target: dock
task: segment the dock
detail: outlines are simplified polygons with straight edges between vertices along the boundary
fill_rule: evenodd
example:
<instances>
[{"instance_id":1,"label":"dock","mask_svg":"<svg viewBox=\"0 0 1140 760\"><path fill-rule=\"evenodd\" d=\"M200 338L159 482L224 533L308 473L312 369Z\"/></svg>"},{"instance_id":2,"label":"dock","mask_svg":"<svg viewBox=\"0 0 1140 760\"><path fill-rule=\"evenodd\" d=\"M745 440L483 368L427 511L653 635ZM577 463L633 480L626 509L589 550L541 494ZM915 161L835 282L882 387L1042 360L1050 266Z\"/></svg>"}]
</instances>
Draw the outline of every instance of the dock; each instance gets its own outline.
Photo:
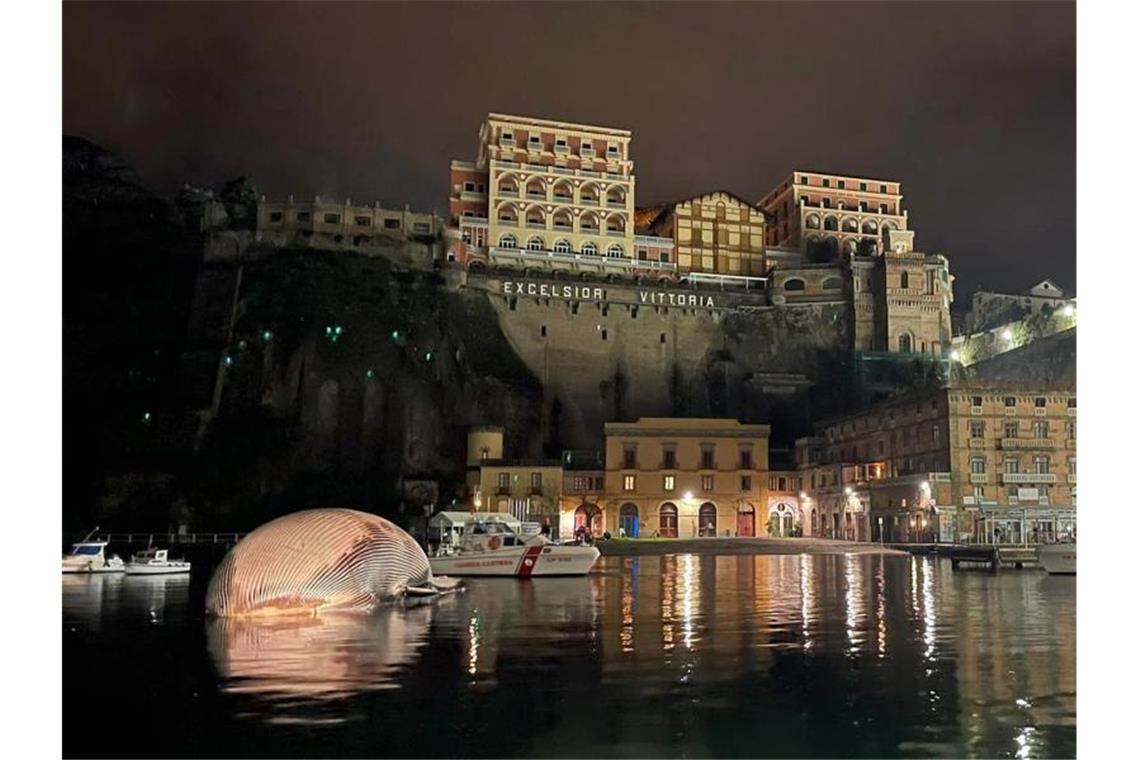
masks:
<instances>
[{"instance_id":1,"label":"dock","mask_svg":"<svg viewBox=\"0 0 1140 760\"><path fill-rule=\"evenodd\" d=\"M900 549L915 555L930 556L941 556L950 558L952 567L957 570L960 565L968 566L984 566L994 571L1004 566L1019 569L1037 564L1036 549L1033 545L979 544L914 544L896 543L887 545L895 549Z\"/></svg>"}]
</instances>

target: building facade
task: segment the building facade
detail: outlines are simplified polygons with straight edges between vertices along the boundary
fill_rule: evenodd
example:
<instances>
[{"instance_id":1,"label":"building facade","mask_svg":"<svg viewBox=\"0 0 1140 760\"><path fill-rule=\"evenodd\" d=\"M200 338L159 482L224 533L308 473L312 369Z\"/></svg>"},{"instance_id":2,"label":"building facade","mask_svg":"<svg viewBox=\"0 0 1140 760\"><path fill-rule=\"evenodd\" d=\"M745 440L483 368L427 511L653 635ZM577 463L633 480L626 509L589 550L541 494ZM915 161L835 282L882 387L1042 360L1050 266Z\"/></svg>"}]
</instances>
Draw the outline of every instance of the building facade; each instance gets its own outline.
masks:
<instances>
[{"instance_id":1,"label":"building facade","mask_svg":"<svg viewBox=\"0 0 1140 760\"><path fill-rule=\"evenodd\" d=\"M606 423L605 429L604 503L599 505L605 529L613 535L675 537L765 535L768 491L768 425L746 425L730 419L643 418L632 423Z\"/></svg>"},{"instance_id":2,"label":"building facade","mask_svg":"<svg viewBox=\"0 0 1140 760\"><path fill-rule=\"evenodd\" d=\"M857 413L819 424L816 436L797 440L797 464L804 490L805 533L852 540L915 541L996 540L1016 543L1054 538L1075 530L1076 438L1076 395L1073 386L964 382L930 392L893 399Z\"/></svg>"},{"instance_id":3,"label":"building facade","mask_svg":"<svg viewBox=\"0 0 1140 760\"><path fill-rule=\"evenodd\" d=\"M975 292L972 297L970 310L965 317L965 332L975 333L1036 314L1049 314L1067 308L1075 309L1075 300L1067 297L1065 291L1050 280L1043 280L1035 285L1019 293L1009 293L981 290Z\"/></svg>"},{"instance_id":4,"label":"building facade","mask_svg":"<svg viewBox=\"0 0 1140 760\"><path fill-rule=\"evenodd\" d=\"M765 216L762 210L727 191L716 191L674 203L637 210L635 220L638 231L672 240L676 256L677 271L683 274L696 273L763 278L767 270L764 255Z\"/></svg>"},{"instance_id":5,"label":"building facade","mask_svg":"<svg viewBox=\"0 0 1140 760\"><path fill-rule=\"evenodd\" d=\"M479 426L468 430L467 441L466 480L473 511L510 513L521 521L536 522L550 527L552 534L557 532L563 481L563 470L560 462L511 460L504 458L503 428L495 426Z\"/></svg>"}]
</instances>

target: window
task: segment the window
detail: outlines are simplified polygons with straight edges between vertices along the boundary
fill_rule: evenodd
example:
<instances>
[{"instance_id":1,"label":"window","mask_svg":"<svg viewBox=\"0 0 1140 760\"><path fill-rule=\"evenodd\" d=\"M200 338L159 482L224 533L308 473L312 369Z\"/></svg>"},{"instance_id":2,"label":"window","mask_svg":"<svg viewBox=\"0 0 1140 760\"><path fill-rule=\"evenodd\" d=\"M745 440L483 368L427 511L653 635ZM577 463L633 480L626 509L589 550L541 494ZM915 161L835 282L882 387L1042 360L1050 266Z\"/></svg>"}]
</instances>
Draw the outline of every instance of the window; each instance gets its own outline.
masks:
<instances>
[{"instance_id":1,"label":"window","mask_svg":"<svg viewBox=\"0 0 1140 760\"><path fill-rule=\"evenodd\" d=\"M1076 458L1071 456L1068 461L1068 473L1071 477L1076 475L1077 471Z\"/></svg>"},{"instance_id":2,"label":"window","mask_svg":"<svg viewBox=\"0 0 1140 760\"><path fill-rule=\"evenodd\" d=\"M808 176L806 175L801 175L798 179L798 183L805 185L809 184Z\"/></svg>"},{"instance_id":3,"label":"window","mask_svg":"<svg viewBox=\"0 0 1140 760\"><path fill-rule=\"evenodd\" d=\"M701 456L700 463L701 469L715 469L714 456L714 448L710 445L702 445L701 450Z\"/></svg>"},{"instance_id":4,"label":"window","mask_svg":"<svg viewBox=\"0 0 1140 760\"><path fill-rule=\"evenodd\" d=\"M845 189L846 185L845 180L838 180L838 188L841 189Z\"/></svg>"},{"instance_id":5,"label":"window","mask_svg":"<svg viewBox=\"0 0 1140 760\"><path fill-rule=\"evenodd\" d=\"M740 450L740 464L739 469L752 469L753 465L752 450L749 448L745 448Z\"/></svg>"},{"instance_id":6,"label":"window","mask_svg":"<svg viewBox=\"0 0 1140 760\"><path fill-rule=\"evenodd\" d=\"M1076 437L1076 422L1069 422L1066 427L1067 439L1075 441Z\"/></svg>"},{"instance_id":7,"label":"window","mask_svg":"<svg viewBox=\"0 0 1140 760\"><path fill-rule=\"evenodd\" d=\"M598 252L597 246L593 242L588 242L583 244L581 249L581 253L587 255L596 256Z\"/></svg>"},{"instance_id":8,"label":"window","mask_svg":"<svg viewBox=\"0 0 1140 760\"><path fill-rule=\"evenodd\" d=\"M543 484L542 472L531 472L531 488L541 488Z\"/></svg>"},{"instance_id":9,"label":"window","mask_svg":"<svg viewBox=\"0 0 1140 760\"><path fill-rule=\"evenodd\" d=\"M826 178L822 180L822 183L823 187L830 187L830 179Z\"/></svg>"},{"instance_id":10,"label":"window","mask_svg":"<svg viewBox=\"0 0 1140 760\"><path fill-rule=\"evenodd\" d=\"M324 216L324 223L331 224L339 224L341 220L340 214L330 213L326 213Z\"/></svg>"},{"instance_id":11,"label":"window","mask_svg":"<svg viewBox=\"0 0 1140 760\"><path fill-rule=\"evenodd\" d=\"M1034 474L1048 474L1050 469L1050 461L1048 456L1040 455L1034 457Z\"/></svg>"},{"instance_id":12,"label":"window","mask_svg":"<svg viewBox=\"0 0 1140 760\"><path fill-rule=\"evenodd\" d=\"M541 337L546 337L547 335L547 329L546 325L541 325L540 328L540 333Z\"/></svg>"},{"instance_id":13,"label":"window","mask_svg":"<svg viewBox=\"0 0 1140 760\"><path fill-rule=\"evenodd\" d=\"M909 288L909 275L907 271L902 271L900 278L900 287L904 289Z\"/></svg>"},{"instance_id":14,"label":"window","mask_svg":"<svg viewBox=\"0 0 1140 760\"><path fill-rule=\"evenodd\" d=\"M701 490L707 493L712 492L714 488L714 475L701 475Z\"/></svg>"},{"instance_id":15,"label":"window","mask_svg":"<svg viewBox=\"0 0 1140 760\"><path fill-rule=\"evenodd\" d=\"M879 213L884 214L888 213L888 208L886 204L880 204L879 209Z\"/></svg>"},{"instance_id":16,"label":"window","mask_svg":"<svg viewBox=\"0 0 1140 760\"><path fill-rule=\"evenodd\" d=\"M1019 429L1019 423L1015 422L1006 422L1004 426L1004 438L1015 439L1018 437Z\"/></svg>"},{"instance_id":17,"label":"window","mask_svg":"<svg viewBox=\"0 0 1140 760\"><path fill-rule=\"evenodd\" d=\"M480 451L480 459L485 461L489 459L490 452L487 447L483 447Z\"/></svg>"},{"instance_id":18,"label":"window","mask_svg":"<svg viewBox=\"0 0 1140 760\"><path fill-rule=\"evenodd\" d=\"M509 488L510 478L509 473L505 472L499 472L497 478L497 483L500 490L504 490Z\"/></svg>"},{"instance_id":19,"label":"window","mask_svg":"<svg viewBox=\"0 0 1140 760\"><path fill-rule=\"evenodd\" d=\"M866 191L867 189L867 184L864 182L860 182L860 183L859 187L860 191Z\"/></svg>"},{"instance_id":20,"label":"window","mask_svg":"<svg viewBox=\"0 0 1140 760\"><path fill-rule=\"evenodd\" d=\"M1077 398L1072 398L1068 400L1067 406L1071 410L1075 410L1077 407Z\"/></svg>"},{"instance_id":21,"label":"window","mask_svg":"<svg viewBox=\"0 0 1140 760\"><path fill-rule=\"evenodd\" d=\"M1048 439L1050 432L1050 427L1048 421L1040 420L1036 420L1033 424L1034 439Z\"/></svg>"},{"instance_id":22,"label":"window","mask_svg":"<svg viewBox=\"0 0 1140 760\"><path fill-rule=\"evenodd\" d=\"M805 288L805 282L801 279L790 279L784 282L783 287L787 291L803 291Z\"/></svg>"},{"instance_id":23,"label":"window","mask_svg":"<svg viewBox=\"0 0 1140 760\"><path fill-rule=\"evenodd\" d=\"M985 467L985 459L982 457L971 457L970 462L971 474L984 474L986 470Z\"/></svg>"},{"instance_id":24,"label":"window","mask_svg":"<svg viewBox=\"0 0 1140 760\"><path fill-rule=\"evenodd\" d=\"M667 492L671 492L675 490L675 475L664 475L663 478L663 490Z\"/></svg>"},{"instance_id":25,"label":"window","mask_svg":"<svg viewBox=\"0 0 1140 760\"><path fill-rule=\"evenodd\" d=\"M887 191L887 187L885 184L881 184L879 192L885 194Z\"/></svg>"},{"instance_id":26,"label":"window","mask_svg":"<svg viewBox=\"0 0 1140 760\"><path fill-rule=\"evenodd\" d=\"M283 218L282 212L270 212L270 222L281 222Z\"/></svg>"},{"instance_id":27,"label":"window","mask_svg":"<svg viewBox=\"0 0 1140 760\"><path fill-rule=\"evenodd\" d=\"M984 490L982 486L974 485L974 498L976 503L981 503L984 498Z\"/></svg>"},{"instance_id":28,"label":"window","mask_svg":"<svg viewBox=\"0 0 1140 760\"><path fill-rule=\"evenodd\" d=\"M554 245L553 251L557 253L567 254L572 252L571 244L566 239L556 241Z\"/></svg>"},{"instance_id":29,"label":"window","mask_svg":"<svg viewBox=\"0 0 1140 760\"><path fill-rule=\"evenodd\" d=\"M398 218L389 218L384 220L384 228L391 229L401 229L401 220Z\"/></svg>"},{"instance_id":30,"label":"window","mask_svg":"<svg viewBox=\"0 0 1140 760\"><path fill-rule=\"evenodd\" d=\"M1019 472L1019 460L1017 457L1007 456L1004 461L1004 472L1008 474L1015 474Z\"/></svg>"},{"instance_id":31,"label":"window","mask_svg":"<svg viewBox=\"0 0 1140 760\"><path fill-rule=\"evenodd\" d=\"M1011 407L1016 407L1016 397L1004 397L1004 406L1008 408Z\"/></svg>"},{"instance_id":32,"label":"window","mask_svg":"<svg viewBox=\"0 0 1140 760\"><path fill-rule=\"evenodd\" d=\"M931 430L932 432L932 440L934 445L937 446L940 444L940 427L936 424L932 424Z\"/></svg>"},{"instance_id":33,"label":"window","mask_svg":"<svg viewBox=\"0 0 1140 760\"><path fill-rule=\"evenodd\" d=\"M663 449L663 469L676 469L676 451L671 447L667 447Z\"/></svg>"},{"instance_id":34,"label":"window","mask_svg":"<svg viewBox=\"0 0 1140 760\"><path fill-rule=\"evenodd\" d=\"M366 216L357 216L353 219L356 226L366 227L371 225L371 221L370 217Z\"/></svg>"},{"instance_id":35,"label":"window","mask_svg":"<svg viewBox=\"0 0 1140 760\"><path fill-rule=\"evenodd\" d=\"M509 249L513 249L517 248L517 240L514 235L506 234L499 238L499 247Z\"/></svg>"},{"instance_id":36,"label":"window","mask_svg":"<svg viewBox=\"0 0 1140 760\"><path fill-rule=\"evenodd\" d=\"M636 444L623 444L623 468L628 469L632 469L636 468Z\"/></svg>"},{"instance_id":37,"label":"window","mask_svg":"<svg viewBox=\"0 0 1140 760\"><path fill-rule=\"evenodd\" d=\"M904 353L910 353L913 349L913 344L911 336L907 333L903 333L898 338L898 351Z\"/></svg>"},{"instance_id":38,"label":"window","mask_svg":"<svg viewBox=\"0 0 1140 760\"><path fill-rule=\"evenodd\" d=\"M742 475L740 482L741 483L740 488L741 491L750 491L752 488L752 476L748 475Z\"/></svg>"},{"instance_id":39,"label":"window","mask_svg":"<svg viewBox=\"0 0 1140 760\"><path fill-rule=\"evenodd\" d=\"M526 245L526 249L530 251L544 251L544 241L539 236L534 236L529 238Z\"/></svg>"},{"instance_id":40,"label":"window","mask_svg":"<svg viewBox=\"0 0 1140 760\"><path fill-rule=\"evenodd\" d=\"M626 492L631 492L635 491L636 485L636 475L625 475L623 478L623 490Z\"/></svg>"},{"instance_id":41,"label":"window","mask_svg":"<svg viewBox=\"0 0 1140 760\"><path fill-rule=\"evenodd\" d=\"M980 408L982 405L982 396L971 396L971 406Z\"/></svg>"},{"instance_id":42,"label":"window","mask_svg":"<svg viewBox=\"0 0 1140 760\"><path fill-rule=\"evenodd\" d=\"M980 420L971 420L969 424L970 436L971 438L978 439L983 438L985 433L985 422Z\"/></svg>"},{"instance_id":43,"label":"window","mask_svg":"<svg viewBox=\"0 0 1140 760\"><path fill-rule=\"evenodd\" d=\"M1046 397L1035 397L1035 408L1046 408Z\"/></svg>"},{"instance_id":44,"label":"window","mask_svg":"<svg viewBox=\"0 0 1140 760\"><path fill-rule=\"evenodd\" d=\"M624 249L622 245L615 244L608 247L607 252L607 258L622 258L624 254Z\"/></svg>"}]
</instances>

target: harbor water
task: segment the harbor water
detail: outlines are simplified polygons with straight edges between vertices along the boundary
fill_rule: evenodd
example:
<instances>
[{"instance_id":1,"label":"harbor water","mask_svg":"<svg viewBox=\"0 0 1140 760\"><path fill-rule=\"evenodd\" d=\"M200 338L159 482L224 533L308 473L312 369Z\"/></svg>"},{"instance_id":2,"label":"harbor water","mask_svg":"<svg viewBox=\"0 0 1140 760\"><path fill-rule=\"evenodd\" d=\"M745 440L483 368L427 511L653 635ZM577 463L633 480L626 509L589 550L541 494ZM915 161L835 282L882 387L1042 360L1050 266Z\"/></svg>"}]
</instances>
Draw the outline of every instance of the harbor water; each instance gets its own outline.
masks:
<instances>
[{"instance_id":1,"label":"harbor water","mask_svg":"<svg viewBox=\"0 0 1140 760\"><path fill-rule=\"evenodd\" d=\"M335 615L261 623L206 619L202 606L210 568L196 566L192 577L63 576L63 691L65 756L724 757L1072 757L1076 751L1076 581L1035 571L953 571L946 559L892 555L836 555L603 557L588 578L472 579L464 593L417 605L388 607L370 615Z\"/></svg>"}]
</instances>

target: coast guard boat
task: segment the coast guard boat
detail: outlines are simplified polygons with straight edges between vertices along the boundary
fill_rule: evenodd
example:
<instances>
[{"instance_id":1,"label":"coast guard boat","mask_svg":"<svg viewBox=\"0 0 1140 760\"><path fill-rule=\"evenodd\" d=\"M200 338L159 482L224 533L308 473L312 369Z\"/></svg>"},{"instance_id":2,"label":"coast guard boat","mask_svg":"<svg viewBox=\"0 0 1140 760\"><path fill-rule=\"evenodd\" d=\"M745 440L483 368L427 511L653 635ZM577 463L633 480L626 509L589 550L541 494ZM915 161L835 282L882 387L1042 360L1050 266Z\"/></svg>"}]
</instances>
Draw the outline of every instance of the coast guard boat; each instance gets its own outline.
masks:
<instances>
[{"instance_id":1,"label":"coast guard boat","mask_svg":"<svg viewBox=\"0 0 1140 760\"><path fill-rule=\"evenodd\" d=\"M98 527L85 537L83 541L73 544L71 552L62 557L62 572L66 574L87 573L122 573L126 570L122 560L117 554L113 554L109 557L105 557L105 548L108 542L89 539L97 532Z\"/></svg>"},{"instance_id":2,"label":"coast guard boat","mask_svg":"<svg viewBox=\"0 0 1140 760\"><path fill-rule=\"evenodd\" d=\"M557 544L540 534L527 535L515 530L508 520L484 519L477 515L469 515L472 519L455 528L441 543L437 552L429 560L433 575L458 576L502 576L523 578L545 576L582 576L590 571L600 554L596 547L577 544Z\"/></svg>"}]
</instances>

